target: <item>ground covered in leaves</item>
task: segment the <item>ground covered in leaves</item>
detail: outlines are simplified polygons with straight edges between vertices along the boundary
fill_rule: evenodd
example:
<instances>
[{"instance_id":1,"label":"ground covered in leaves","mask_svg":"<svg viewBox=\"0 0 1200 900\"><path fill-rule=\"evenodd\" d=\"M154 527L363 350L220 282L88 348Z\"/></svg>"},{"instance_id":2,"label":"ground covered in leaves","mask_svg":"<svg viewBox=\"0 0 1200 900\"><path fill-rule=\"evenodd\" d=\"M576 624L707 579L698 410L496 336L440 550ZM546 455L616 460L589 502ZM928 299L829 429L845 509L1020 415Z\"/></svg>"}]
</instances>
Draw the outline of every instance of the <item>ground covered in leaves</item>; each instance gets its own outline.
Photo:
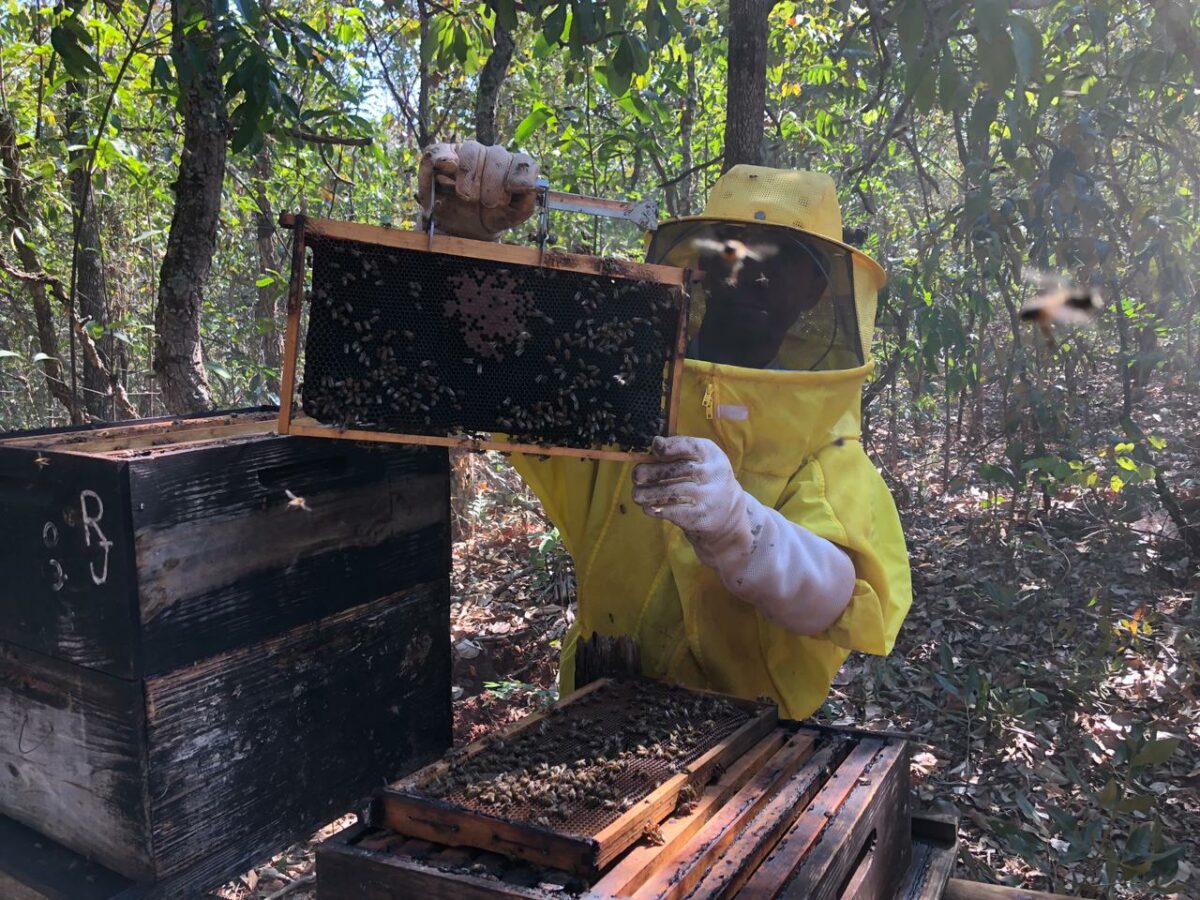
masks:
<instances>
[{"instance_id":1,"label":"ground covered in leaves","mask_svg":"<svg viewBox=\"0 0 1200 900\"><path fill-rule=\"evenodd\" d=\"M819 717L826 722L906 732L915 740L913 774L921 800L953 802L962 816L959 876L1085 896L1200 896L1200 622L1197 566L1159 506L1107 479L1007 497L975 476L985 449L964 444L954 448L952 469L944 468L938 440L917 426L892 440L878 427L869 446L895 485L911 553L915 601L893 654L884 659L855 655L846 663ZM463 456L456 463L453 632L456 743L467 742L554 699L557 651L572 617L573 583L569 558L534 500L498 456ZM1159 413L1145 426L1166 440L1159 461L1191 515L1200 511L1200 403L1183 391L1154 398ZM298 847L217 892L224 898L311 896L311 842Z\"/></svg>"}]
</instances>

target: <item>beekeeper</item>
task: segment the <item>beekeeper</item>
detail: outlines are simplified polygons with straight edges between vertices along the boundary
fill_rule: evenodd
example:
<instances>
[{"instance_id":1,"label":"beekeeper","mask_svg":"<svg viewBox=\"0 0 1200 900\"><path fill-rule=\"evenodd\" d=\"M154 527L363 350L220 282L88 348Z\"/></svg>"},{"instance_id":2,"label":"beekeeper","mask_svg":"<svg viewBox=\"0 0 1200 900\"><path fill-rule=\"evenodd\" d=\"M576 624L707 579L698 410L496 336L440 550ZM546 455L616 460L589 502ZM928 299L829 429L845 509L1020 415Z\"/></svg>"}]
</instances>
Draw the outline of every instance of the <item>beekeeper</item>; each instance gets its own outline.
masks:
<instances>
[{"instance_id":1,"label":"beekeeper","mask_svg":"<svg viewBox=\"0 0 1200 900\"><path fill-rule=\"evenodd\" d=\"M654 461L640 464L515 456L512 462L541 500L574 560L578 585L578 617L563 642L560 689L573 689L576 646L581 634L629 635L637 642L645 675L746 697L771 696L785 716L803 719L819 708L849 651L888 655L911 602L910 572L902 529L892 498L860 443L860 395L872 367L869 351L878 292L887 278L878 263L845 242L834 182L825 174L738 165L715 181L702 214L664 222L648 241L647 262L696 268L703 273L693 292L689 343L680 392L677 436L654 440ZM438 196L434 212L439 229L488 241L533 214L536 164L527 156L468 142L428 147L419 171L420 197Z\"/></svg>"}]
</instances>

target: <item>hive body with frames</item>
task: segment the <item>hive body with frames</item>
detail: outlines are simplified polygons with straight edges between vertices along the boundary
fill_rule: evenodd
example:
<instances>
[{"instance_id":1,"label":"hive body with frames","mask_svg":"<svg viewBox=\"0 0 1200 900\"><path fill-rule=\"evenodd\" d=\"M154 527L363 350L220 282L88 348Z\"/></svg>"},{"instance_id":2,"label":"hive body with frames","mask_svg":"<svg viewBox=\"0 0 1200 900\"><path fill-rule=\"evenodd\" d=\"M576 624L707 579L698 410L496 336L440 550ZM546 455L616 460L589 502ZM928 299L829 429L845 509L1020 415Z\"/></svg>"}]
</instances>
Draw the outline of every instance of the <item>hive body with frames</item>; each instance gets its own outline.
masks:
<instances>
[{"instance_id":1,"label":"hive body with frames","mask_svg":"<svg viewBox=\"0 0 1200 900\"><path fill-rule=\"evenodd\" d=\"M296 220L298 241L311 250L312 266L300 393L304 418L285 424L295 433L474 446L585 456L630 457L647 452L654 437L671 433L686 334L687 302L684 270L564 254L544 254L532 249L318 220ZM295 380L300 342L295 300L289 306L288 362ZM293 272L293 296L304 286Z\"/></svg>"}]
</instances>

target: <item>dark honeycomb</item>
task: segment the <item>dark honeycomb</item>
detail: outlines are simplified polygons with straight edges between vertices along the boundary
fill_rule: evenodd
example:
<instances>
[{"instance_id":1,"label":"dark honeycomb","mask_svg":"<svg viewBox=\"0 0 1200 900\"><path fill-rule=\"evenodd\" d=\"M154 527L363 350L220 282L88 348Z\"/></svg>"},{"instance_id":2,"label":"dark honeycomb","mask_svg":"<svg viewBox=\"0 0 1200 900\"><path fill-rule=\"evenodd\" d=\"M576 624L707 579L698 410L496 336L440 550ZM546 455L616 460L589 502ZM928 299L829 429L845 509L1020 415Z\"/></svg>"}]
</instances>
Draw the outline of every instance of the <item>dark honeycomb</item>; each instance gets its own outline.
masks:
<instances>
[{"instance_id":1,"label":"dark honeycomb","mask_svg":"<svg viewBox=\"0 0 1200 900\"><path fill-rule=\"evenodd\" d=\"M553 829L557 833L586 836L598 834L656 787L728 737L763 709L757 704L714 695L698 694L679 687L640 681L616 681L555 710L544 721L506 740L492 738L487 748L477 756L453 764L444 776L419 788L418 792L475 812Z\"/></svg>"},{"instance_id":2,"label":"dark honeycomb","mask_svg":"<svg viewBox=\"0 0 1200 900\"><path fill-rule=\"evenodd\" d=\"M580 448L616 447L631 452L647 451L653 437L665 433L665 391L680 319L687 311L679 286L370 244L310 235L313 265L302 391L304 412L326 425L403 434L449 436L502 433L510 442Z\"/></svg>"}]
</instances>

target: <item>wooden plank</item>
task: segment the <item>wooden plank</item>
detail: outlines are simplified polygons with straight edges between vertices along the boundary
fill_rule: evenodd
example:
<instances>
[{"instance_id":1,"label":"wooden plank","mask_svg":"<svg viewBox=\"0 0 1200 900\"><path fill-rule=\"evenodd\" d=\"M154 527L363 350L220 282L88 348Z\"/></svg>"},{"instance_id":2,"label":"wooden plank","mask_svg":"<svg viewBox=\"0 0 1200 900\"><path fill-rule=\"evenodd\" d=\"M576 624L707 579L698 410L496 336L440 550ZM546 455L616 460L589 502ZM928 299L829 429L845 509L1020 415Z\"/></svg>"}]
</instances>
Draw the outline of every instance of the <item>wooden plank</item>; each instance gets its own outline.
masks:
<instances>
[{"instance_id":1,"label":"wooden plank","mask_svg":"<svg viewBox=\"0 0 1200 900\"><path fill-rule=\"evenodd\" d=\"M847 744L838 742L823 747L814 754L795 775L777 790L753 820L734 835L736 842L717 860L700 872L700 880L695 889L698 896L724 899L738 893L746 882L755 872L796 818L824 785L832 773L846 757ZM850 757L863 749L860 745L850 751ZM667 896L677 897L682 895L673 889Z\"/></svg>"},{"instance_id":2,"label":"wooden plank","mask_svg":"<svg viewBox=\"0 0 1200 900\"><path fill-rule=\"evenodd\" d=\"M656 459L652 454L610 450L526 444L497 440L487 440L462 436L403 435L390 432L343 428L322 425L306 416L295 418L288 427L287 433L300 436L345 440L406 444L454 448L480 452L487 450L524 453L535 456L562 456L591 459L630 462L644 462Z\"/></svg>"},{"instance_id":3,"label":"wooden plank","mask_svg":"<svg viewBox=\"0 0 1200 900\"><path fill-rule=\"evenodd\" d=\"M0 642L0 812L129 879L148 879L153 873L145 801L142 762L145 733L141 710L142 691L139 685Z\"/></svg>"},{"instance_id":4,"label":"wooden plank","mask_svg":"<svg viewBox=\"0 0 1200 900\"><path fill-rule=\"evenodd\" d=\"M450 742L449 584L445 578L295 628L280 636L203 660L189 667L147 679L145 687L149 735L150 801L158 876L185 875L188 889L209 887L266 858L345 811L377 785L441 754Z\"/></svg>"},{"instance_id":5,"label":"wooden plank","mask_svg":"<svg viewBox=\"0 0 1200 900\"><path fill-rule=\"evenodd\" d=\"M1065 895L1027 890L1023 889L952 878L948 881L944 895L944 900L1056 900L1070 896Z\"/></svg>"},{"instance_id":6,"label":"wooden plank","mask_svg":"<svg viewBox=\"0 0 1200 900\"><path fill-rule=\"evenodd\" d=\"M415 585L441 579L449 569L449 485L445 453L368 448L274 437L249 445L218 448L174 458L131 463L140 614L145 632L145 671L154 675L280 633L289 628ZM306 510L291 506L287 491L304 498Z\"/></svg>"},{"instance_id":7,"label":"wooden plank","mask_svg":"<svg viewBox=\"0 0 1200 900\"><path fill-rule=\"evenodd\" d=\"M551 251L541 254L537 248L498 243L483 242L436 233L431 240L425 232L403 231L379 226L317 218L305 218L285 213L280 216L280 224L292 229L302 222L305 234L426 252L430 252L530 266L552 268L614 278L636 279L680 286L686 286L684 270L675 267Z\"/></svg>"},{"instance_id":8,"label":"wooden plank","mask_svg":"<svg viewBox=\"0 0 1200 900\"><path fill-rule=\"evenodd\" d=\"M713 869L719 857L737 840L741 841L744 830L762 814L770 812L775 819L781 818L807 801L844 753L841 745L830 743L814 753L817 736L809 730L800 730L784 746L673 858L668 866L655 873L634 895L643 898L676 898L688 895ZM726 883L729 877L717 877L712 883ZM731 864L726 866L727 874L737 868ZM745 847L748 858L753 848ZM767 846L757 858L767 853Z\"/></svg>"},{"instance_id":9,"label":"wooden plank","mask_svg":"<svg viewBox=\"0 0 1200 900\"><path fill-rule=\"evenodd\" d=\"M780 838L767 858L757 867L740 892L740 896L747 898L772 898L778 895L799 865L803 864L793 896L801 897L812 896L803 892L802 885L813 891L829 889L822 877L830 866L830 860L844 860L844 842L833 841L838 835L826 834L833 819L855 825L860 820L861 804L853 803L844 817L839 815L862 779L871 780L867 774L885 751L885 746L879 741L862 741L850 754ZM819 842L823 852L817 864L809 867L806 857ZM847 870L855 860L845 861ZM905 818L906 836L910 826ZM830 890L841 887L840 882Z\"/></svg>"},{"instance_id":10,"label":"wooden plank","mask_svg":"<svg viewBox=\"0 0 1200 900\"><path fill-rule=\"evenodd\" d=\"M130 421L108 426L71 427L0 439L0 446L29 448L87 455L101 455L110 451L149 445L158 437L170 442L196 440L197 433L217 438L245 430L268 432L276 418L273 413L254 410L196 416L166 417Z\"/></svg>"},{"instance_id":11,"label":"wooden plank","mask_svg":"<svg viewBox=\"0 0 1200 900\"><path fill-rule=\"evenodd\" d=\"M0 546L0 638L41 653L123 678L135 676L138 652L136 633L135 578L125 463L27 448L0 446L0 508L4 513L6 539Z\"/></svg>"},{"instance_id":12,"label":"wooden plank","mask_svg":"<svg viewBox=\"0 0 1200 900\"><path fill-rule=\"evenodd\" d=\"M478 812L468 812L438 799L409 795L390 789L383 789L379 822L386 827L402 833L453 846L468 846L483 848L529 861L538 865L587 875L594 872L599 846L593 838L563 834L541 826L508 820Z\"/></svg>"},{"instance_id":13,"label":"wooden plank","mask_svg":"<svg viewBox=\"0 0 1200 900\"><path fill-rule=\"evenodd\" d=\"M914 827L912 861L895 895L895 900L941 900L946 886L957 862L957 841L948 844L919 838Z\"/></svg>"},{"instance_id":14,"label":"wooden plank","mask_svg":"<svg viewBox=\"0 0 1200 900\"><path fill-rule=\"evenodd\" d=\"M662 846L646 843L633 847L593 886L588 896L597 900L606 897L628 896L643 885L652 875L679 854L693 835L720 810L725 803L774 755L788 738L788 732L779 727L767 735L703 790L692 811L675 815L661 826L663 841Z\"/></svg>"},{"instance_id":15,"label":"wooden plank","mask_svg":"<svg viewBox=\"0 0 1200 900\"><path fill-rule=\"evenodd\" d=\"M299 355L299 332L304 290L306 280L305 229L306 220L304 216L297 216L294 221L298 226L293 234L292 265L289 285L283 361L280 389L280 406L277 428L280 434L289 434L295 394L296 369Z\"/></svg>"},{"instance_id":16,"label":"wooden plank","mask_svg":"<svg viewBox=\"0 0 1200 900\"><path fill-rule=\"evenodd\" d=\"M6 817L0 815L0 897L11 900L109 900L133 888L133 882L66 848L42 834L25 827Z\"/></svg>"},{"instance_id":17,"label":"wooden plank","mask_svg":"<svg viewBox=\"0 0 1200 900\"><path fill-rule=\"evenodd\" d=\"M680 389L687 349L690 312L690 294L684 290L683 295L684 310L679 318L675 340L675 355L666 385L665 403L667 415L666 435L676 434L681 392ZM684 272L684 284L691 284L691 270L687 268Z\"/></svg>"},{"instance_id":18,"label":"wooden plank","mask_svg":"<svg viewBox=\"0 0 1200 900\"><path fill-rule=\"evenodd\" d=\"M775 727L778 722L777 708L771 707L754 716L728 737L711 748L687 766L685 770L668 779L607 827L594 836L599 848L596 860L597 867L603 869L621 853L640 840L647 826L656 825L668 817L677 805L680 792L689 785L698 790L710 780L714 771L737 760Z\"/></svg>"},{"instance_id":19,"label":"wooden plank","mask_svg":"<svg viewBox=\"0 0 1200 900\"><path fill-rule=\"evenodd\" d=\"M412 900L415 896L434 900L530 900L546 897L545 893L478 877L445 871L395 854L363 850L353 846L326 842L318 846L316 854L317 894L319 900Z\"/></svg>"},{"instance_id":20,"label":"wooden plank","mask_svg":"<svg viewBox=\"0 0 1200 900\"><path fill-rule=\"evenodd\" d=\"M835 900L842 895L842 887L858 866L855 896L864 900L893 898L910 862L912 845L910 802L909 751L906 741L890 740L873 762L868 772L858 778L847 801L831 818L822 809L823 817L829 820L817 846L798 857L800 866L784 889L784 896L819 900ZM775 850L781 856L789 851L789 833ZM793 833L803 829L799 820L792 828ZM806 811L803 817L815 816L815 803L812 811Z\"/></svg>"}]
</instances>

